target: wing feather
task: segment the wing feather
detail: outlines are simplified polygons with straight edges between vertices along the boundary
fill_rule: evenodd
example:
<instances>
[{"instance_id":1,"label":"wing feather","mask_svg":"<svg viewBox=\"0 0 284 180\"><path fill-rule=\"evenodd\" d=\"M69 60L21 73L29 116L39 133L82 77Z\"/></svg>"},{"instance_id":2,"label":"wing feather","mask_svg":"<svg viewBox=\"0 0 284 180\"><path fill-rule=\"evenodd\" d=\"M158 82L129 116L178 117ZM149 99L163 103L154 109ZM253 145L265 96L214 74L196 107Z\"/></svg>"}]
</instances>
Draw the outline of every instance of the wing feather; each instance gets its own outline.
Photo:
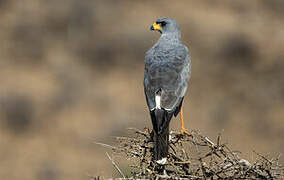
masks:
<instances>
[{"instance_id":1,"label":"wing feather","mask_svg":"<svg viewBox=\"0 0 284 180\"><path fill-rule=\"evenodd\" d=\"M190 76L190 58L187 47L183 45L178 46L165 52L161 51L155 51L155 49L150 49L146 54L145 61L144 84L144 90L146 97L147 102L150 110L155 107L155 93L160 89L162 90L161 99L161 106L168 110L175 110L176 106L177 108L181 102L183 97L185 94Z\"/></svg>"}]
</instances>

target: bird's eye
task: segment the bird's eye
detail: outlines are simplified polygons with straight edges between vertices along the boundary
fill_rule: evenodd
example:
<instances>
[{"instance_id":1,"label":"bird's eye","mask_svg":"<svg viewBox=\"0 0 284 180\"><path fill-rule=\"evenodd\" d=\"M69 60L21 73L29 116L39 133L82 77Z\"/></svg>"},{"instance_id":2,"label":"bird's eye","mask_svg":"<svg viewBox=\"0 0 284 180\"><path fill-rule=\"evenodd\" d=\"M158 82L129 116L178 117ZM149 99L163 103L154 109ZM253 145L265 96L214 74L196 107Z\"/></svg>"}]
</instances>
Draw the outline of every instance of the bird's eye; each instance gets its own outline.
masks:
<instances>
[{"instance_id":1,"label":"bird's eye","mask_svg":"<svg viewBox=\"0 0 284 180\"><path fill-rule=\"evenodd\" d=\"M161 24L161 26L165 26L167 23L164 21L162 21Z\"/></svg>"}]
</instances>

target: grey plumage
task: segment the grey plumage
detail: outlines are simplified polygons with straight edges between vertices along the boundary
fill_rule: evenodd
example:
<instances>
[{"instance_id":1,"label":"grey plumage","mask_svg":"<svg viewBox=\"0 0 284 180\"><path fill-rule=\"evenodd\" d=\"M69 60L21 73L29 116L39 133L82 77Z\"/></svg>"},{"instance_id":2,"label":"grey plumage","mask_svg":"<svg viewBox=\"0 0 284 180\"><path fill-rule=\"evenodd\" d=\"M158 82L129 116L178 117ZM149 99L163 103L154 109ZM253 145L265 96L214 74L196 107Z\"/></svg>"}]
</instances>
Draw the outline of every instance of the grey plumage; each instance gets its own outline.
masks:
<instances>
[{"instance_id":1,"label":"grey plumage","mask_svg":"<svg viewBox=\"0 0 284 180\"><path fill-rule=\"evenodd\" d=\"M145 60L144 83L144 91L150 112L155 135L156 133L156 147L154 158L157 160L166 157L168 149L168 133L164 131L168 131L170 121L173 115L177 116L180 110L181 105L189 83L191 69L189 52L187 47L181 43L180 29L179 26L175 20L168 18L157 19L156 23L162 28L157 30L161 32L161 37L153 47L146 52ZM155 100L156 95L160 95L161 104L160 105L161 109L157 108ZM157 147L162 142L157 142L158 141L164 141L164 146L165 152ZM162 133L164 138L157 139ZM150 29L154 30L153 25Z\"/></svg>"}]
</instances>

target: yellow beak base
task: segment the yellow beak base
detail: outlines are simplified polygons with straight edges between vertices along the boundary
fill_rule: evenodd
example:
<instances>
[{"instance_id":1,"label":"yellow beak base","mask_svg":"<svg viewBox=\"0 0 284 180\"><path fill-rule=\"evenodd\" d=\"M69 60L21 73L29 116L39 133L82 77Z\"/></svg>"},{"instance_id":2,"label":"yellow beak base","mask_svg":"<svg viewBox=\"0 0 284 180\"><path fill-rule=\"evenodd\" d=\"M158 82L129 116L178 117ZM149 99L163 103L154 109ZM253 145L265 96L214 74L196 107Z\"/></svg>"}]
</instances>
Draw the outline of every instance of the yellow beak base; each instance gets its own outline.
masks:
<instances>
[{"instance_id":1,"label":"yellow beak base","mask_svg":"<svg viewBox=\"0 0 284 180\"><path fill-rule=\"evenodd\" d=\"M154 31L155 30L162 30L162 28L159 24L155 23L152 25Z\"/></svg>"}]
</instances>

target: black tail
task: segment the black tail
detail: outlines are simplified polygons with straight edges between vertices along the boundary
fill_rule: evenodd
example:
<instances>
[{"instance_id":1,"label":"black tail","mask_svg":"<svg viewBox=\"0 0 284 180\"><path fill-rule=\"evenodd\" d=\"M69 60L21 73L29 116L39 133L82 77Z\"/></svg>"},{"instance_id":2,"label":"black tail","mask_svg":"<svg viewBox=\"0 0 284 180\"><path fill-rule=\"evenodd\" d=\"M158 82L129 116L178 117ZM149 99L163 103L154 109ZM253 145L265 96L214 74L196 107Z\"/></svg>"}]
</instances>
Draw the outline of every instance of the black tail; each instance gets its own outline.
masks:
<instances>
[{"instance_id":1,"label":"black tail","mask_svg":"<svg viewBox=\"0 0 284 180\"><path fill-rule=\"evenodd\" d=\"M154 156L153 156L155 160L160 160L165 157L167 157L168 151L168 144L169 132L169 128L165 129L161 134L157 134L154 130Z\"/></svg>"},{"instance_id":2,"label":"black tail","mask_svg":"<svg viewBox=\"0 0 284 180\"><path fill-rule=\"evenodd\" d=\"M154 131L154 154L153 158L156 160L159 160L163 158L167 157L168 151L168 146L169 132L169 124L171 119L173 115L173 112L169 112L164 109L154 109L154 110L150 112Z\"/></svg>"}]
</instances>

